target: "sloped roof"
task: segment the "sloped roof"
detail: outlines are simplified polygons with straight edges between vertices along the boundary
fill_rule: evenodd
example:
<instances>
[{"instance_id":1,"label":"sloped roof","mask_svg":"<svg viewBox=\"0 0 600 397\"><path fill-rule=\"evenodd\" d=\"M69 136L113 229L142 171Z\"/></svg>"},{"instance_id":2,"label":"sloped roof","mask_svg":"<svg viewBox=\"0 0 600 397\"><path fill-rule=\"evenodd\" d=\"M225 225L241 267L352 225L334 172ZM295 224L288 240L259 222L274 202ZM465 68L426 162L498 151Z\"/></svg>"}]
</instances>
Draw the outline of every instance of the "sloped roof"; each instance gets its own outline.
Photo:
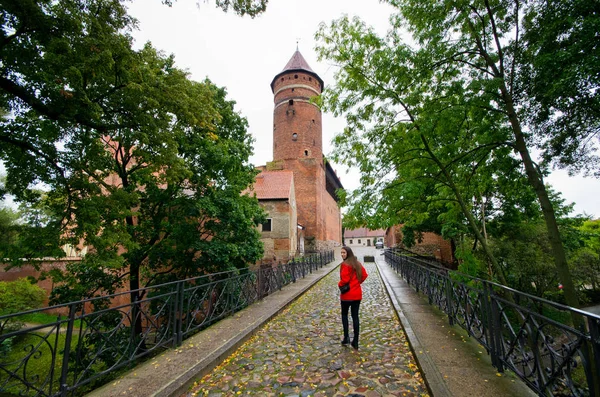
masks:
<instances>
[{"instance_id":1,"label":"sloped roof","mask_svg":"<svg viewBox=\"0 0 600 397\"><path fill-rule=\"evenodd\" d=\"M281 171L262 171L256 178L253 191L259 200L276 199L290 199L293 181L293 171L279 170ZM251 190L249 194L253 194Z\"/></svg>"},{"instance_id":2,"label":"sloped roof","mask_svg":"<svg viewBox=\"0 0 600 397\"><path fill-rule=\"evenodd\" d=\"M370 230L366 228L360 228L352 230L345 230L344 234L344 238L354 238L375 237L380 237L385 236L385 230L383 229Z\"/></svg>"},{"instance_id":3,"label":"sloped roof","mask_svg":"<svg viewBox=\"0 0 600 397\"><path fill-rule=\"evenodd\" d=\"M310 67L300 52L297 49L282 71L295 70L303 70L315 73Z\"/></svg>"},{"instance_id":4,"label":"sloped roof","mask_svg":"<svg viewBox=\"0 0 600 397\"><path fill-rule=\"evenodd\" d=\"M296 71L300 71L308 73L315 77L320 84L321 90L323 90L324 86L324 82L310 67L300 52L297 49L282 71L276 75L273 79L271 83L271 87L273 91L275 81L283 74Z\"/></svg>"}]
</instances>

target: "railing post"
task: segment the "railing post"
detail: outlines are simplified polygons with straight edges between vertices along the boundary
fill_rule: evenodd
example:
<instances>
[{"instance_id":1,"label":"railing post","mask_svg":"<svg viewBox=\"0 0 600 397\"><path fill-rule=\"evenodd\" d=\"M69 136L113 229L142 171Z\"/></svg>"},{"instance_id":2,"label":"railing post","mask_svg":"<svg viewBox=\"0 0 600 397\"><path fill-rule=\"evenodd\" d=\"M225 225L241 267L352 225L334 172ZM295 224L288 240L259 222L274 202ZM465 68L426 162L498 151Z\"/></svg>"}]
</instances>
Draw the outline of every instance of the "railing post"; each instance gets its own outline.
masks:
<instances>
[{"instance_id":1,"label":"railing post","mask_svg":"<svg viewBox=\"0 0 600 397\"><path fill-rule=\"evenodd\" d=\"M69 361L70 357L71 345L73 335L76 307L77 303L74 303L69 306L69 320L67 324L67 328L65 338L61 373L60 382L60 393L61 397L66 397L68 393L68 387ZM57 324L58 328L57 332L60 332L60 322Z\"/></svg>"},{"instance_id":2,"label":"railing post","mask_svg":"<svg viewBox=\"0 0 600 397\"><path fill-rule=\"evenodd\" d=\"M263 289L264 279L263 270L260 266L257 270L257 280L258 296L258 300L262 299L263 297Z\"/></svg>"},{"instance_id":3,"label":"railing post","mask_svg":"<svg viewBox=\"0 0 600 397\"><path fill-rule=\"evenodd\" d=\"M184 293L185 290L184 285L185 281L182 281L177 284L176 289L176 301L174 317L175 323L175 346L181 345L183 340L183 322L184 300L185 300Z\"/></svg>"},{"instance_id":4,"label":"railing post","mask_svg":"<svg viewBox=\"0 0 600 397\"><path fill-rule=\"evenodd\" d=\"M485 316L486 332L486 336L489 348L490 358L491 356L492 365L497 368L502 368L501 360L499 358L499 354L497 340L499 338L496 332L496 324L500 322L496 319L497 310L494 309L495 305L492 299L491 286L487 282L483 284L483 298L484 302L482 302L483 310Z\"/></svg>"},{"instance_id":5,"label":"railing post","mask_svg":"<svg viewBox=\"0 0 600 397\"><path fill-rule=\"evenodd\" d=\"M280 290L282 289L284 282L283 274L281 265L277 265L277 282Z\"/></svg>"},{"instance_id":6,"label":"railing post","mask_svg":"<svg viewBox=\"0 0 600 397\"><path fill-rule=\"evenodd\" d=\"M292 282L295 283L296 281L296 264L295 259L296 258L292 259L290 266L291 266L292 278Z\"/></svg>"},{"instance_id":7,"label":"railing post","mask_svg":"<svg viewBox=\"0 0 600 397\"><path fill-rule=\"evenodd\" d=\"M583 349L588 351L588 356L590 355L593 357L588 357L588 363L586 371L586 376L590 391L590 395L596 397L600 396L600 322L590 317L587 318L588 327L590 334L590 339L591 349Z\"/></svg>"},{"instance_id":8,"label":"railing post","mask_svg":"<svg viewBox=\"0 0 600 397\"><path fill-rule=\"evenodd\" d=\"M453 312L452 295L452 281L448 274L445 278L446 282L446 296L447 306L446 304L447 313L450 325L454 325L454 316Z\"/></svg>"},{"instance_id":9,"label":"railing post","mask_svg":"<svg viewBox=\"0 0 600 397\"><path fill-rule=\"evenodd\" d=\"M426 293L428 297L428 301L431 306L433 303L433 297L431 283L431 276L432 272L428 270L427 275L427 281L426 285L427 289Z\"/></svg>"}]
</instances>

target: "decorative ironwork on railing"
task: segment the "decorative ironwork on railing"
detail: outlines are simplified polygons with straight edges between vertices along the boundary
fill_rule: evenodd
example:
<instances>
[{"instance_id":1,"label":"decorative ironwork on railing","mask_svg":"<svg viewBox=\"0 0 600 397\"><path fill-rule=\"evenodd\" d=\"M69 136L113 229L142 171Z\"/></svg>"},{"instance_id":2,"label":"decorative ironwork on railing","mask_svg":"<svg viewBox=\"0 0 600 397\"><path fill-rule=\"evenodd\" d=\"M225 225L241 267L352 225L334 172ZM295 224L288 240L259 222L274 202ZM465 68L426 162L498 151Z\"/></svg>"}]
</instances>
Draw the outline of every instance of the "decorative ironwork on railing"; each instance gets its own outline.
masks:
<instances>
[{"instance_id":1,"label":"decorative ironwork on railing","mask_svg":"<svg viewBox=\"0 0 600 397\"><path fill-rule=\"evenodd\" d=\"M600 316L546 300L491 282L444 269L429 262L414 259L389 249L385 251L386 262L419 292L427 296L430 304L436 305L448 315L450 324L457 324L463 328L485 348L499 372L509 369L517 375L533 390L541 396L599 396L600 382ZM578 319L582 325L580 330L573 326L573 319Z\"/></svg>"},{"instance_id":2,"label":"decorative ironwork on railing","mask_svg":"<svg viewBox=\"0 0 600 397\"><path fill-rule=\"evenodd\" d=\"M0 316L0 395L5 396L72 396L81 395L114 378L120 370L132 367L142 360L166 349L180 345L184 339L318 269L334 260L333 250L308 255L274 267L269 266L254 270L245 269L223 272L96 298L10 315ZM42 325L32 325L39 317L51 318ZM128 301L130 296L142 296L145 298L132 302ZM64 312L64 315L50 317L47 313Z\"/></svg>"}]
</instances>

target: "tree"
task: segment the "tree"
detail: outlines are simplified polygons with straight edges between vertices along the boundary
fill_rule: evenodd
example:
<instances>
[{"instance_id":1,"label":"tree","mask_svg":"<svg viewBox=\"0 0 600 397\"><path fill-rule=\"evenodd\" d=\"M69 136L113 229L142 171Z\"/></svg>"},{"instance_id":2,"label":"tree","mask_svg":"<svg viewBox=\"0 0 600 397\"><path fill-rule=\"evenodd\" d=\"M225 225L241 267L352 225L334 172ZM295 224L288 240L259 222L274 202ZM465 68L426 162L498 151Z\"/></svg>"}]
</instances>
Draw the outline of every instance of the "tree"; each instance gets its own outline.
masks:
<instances>
[{"instance_id":1,"label":"tree","mask_svg":"<svg viewBox=\"0 0 600 397\"><path fill-rule=\"evenodd\" d=\"M242 16L247 15L251 16L253 18L258 15L265 11L267 6L268 0L215 0L216 6L226 12L231 9L237 14ZM172 5L175 0L163 0L163 4Z\"/></svg>"},{"instance_id":2,"label":"tree","mask_svg":"<svg viewBox=\"0 0 600 397\"><path fill-rule=\"evenodd\" d=\"M354 204L349 212L352 217L374 223L373 227L387 227L401 222L412 231L426 231L423 225L452 239L465 224L481 243L502 281L502 271L483 237L481 224L476 218L472 198L494 193L500 183L520 178L507 141L510 132L498 119L498 114L488 114L483 110L490 100L490 95L475 88L463 86L463 78L456 70L448 72L449 78L433 88L431 79L442 79L446 71L435 71L429 67L426 53L414 51L405 45L389 45L359 21L342 18L334 23L331 34L321 30L319 36L327 46L321 48L321 56L338 62L341 66L335 87L324 94L325 107L339 114L347 111L348 127L335 138L335 158L349 165L357 165L362 172L361 187L350 198ZM401 38L391 31L389 40L397 44ZM410 70L415 64L423 67Z\"/></svg>"},{"instance_id":3,"label":"tree","mask_svg":"<svg viewBox=\"0 0 600 397\"><path fill-rule=\"evenodd\" d=\"M323 27L319 35L323 43L334 49L321 50L321 56L338 61L343 68L336 80L337 87L324 101L340 111L353 106L362 107L350 117L359 131L371 116L380 123L386 106L377 106L395 97L403 112L390 110L381 129L413 131L418 128L438 126L439 130L453 135L467 144L467 149L474 146L467 142L469 135L474 140L485 139L477 144L496 159L509 157L515 160L511 152L518 154L519 164L534 192L543 214L553 253L554 263L564 288L567 305L578 307L578 301L567 263L554 209L543 181L545 170L535 163L530 153L532 142L528 142L527 118L519 111L526 105L517 89L516 72L521 66L523 47L521 23L532 9L529 2L502 2L494 1L472 2L399 0L389 2L399 10L391 18L392 30L385 39L380 39L371 31L356 28L359 22L351 24L345 19L334 22L328 35ZM434 158L428 148L447 143L447 151L458 159L464 157L451 136L444 141L422 142L438 171L426 169L422 175L443 175L448 188L453 192L477 239L483 243L484 239L469 214L468 197L477 197L477 192L465 194L459 192L451 178L461 181L469 180L456 175L456 170L448 167L454 161ZM351 63L356 59L363 65L375 64L367 69L374 72L368 78ZM419 45L414 51L406 42L407 33L405 27ZM359 102L360 94L372 99L372 103ZM402 119L408 112L404 103L411 105L413 115ZM455 116L440 118L440 114L453 112ZM364 157L364 147L360 147L357 156ZM478 188L470 182L463 187ZM368 79L368 90L361 82ZM486 162L474 160L478 167ZM407 139L401 134L394 134L399 139ZM472 117L457 117L462 113Z\"/></svg>"},{"instance_id":4,"label":"tree","mask_svg":"<svg viewBox=\"0 0 600 397\"><path fill-rule=\"evenodd\" d=\"M7 167L6 188L18 201L41 204L40 197L32 193L36 183L43 182L47 190L43 204L48 213L57 215L45 221L60 237L52 247L67 243L88 246L88 253L81 262L71 264L65 273L54 269L50 274L58 284L53 292L52 301L69 301L113 291L123 285L133 290L143 286L224 269L244 267L262 257L262 247L256 227L265 218L256 199L242 194L253 181L256 172L248 160L252 150L252 139L247 131L247 121L234 110L234 102L227 99L225 89L217 87L209 81L195 82L175 66L173 57L165 56L148 45L138 51L133 50L128 32L134 25L118 1L70 1L60 2L5 4L2 56L0 91L5 104L13 116L0 124L1 156Z\"/></svg>"},{"instance_id":5,"label":"tree","mask_svg":"<svg viewBox=\"0 0 600 397\"><path fill-rule=\"evenodd\" d=\"M588 220L584 221L578 229L582 242L581 246L574 250L572 254L571 264L576 280L580 284L583 289L598 293L600 289L600 220Z\"/></svg>"},{"instance_id":6,"label":"tree","mask_svg":"<svg viewBox=\"0 0 600 397\"><path fill-rule=\"evenodd\" d=\"M530 10L524 22L523 51L518 54L521 67L517 69L517 83L524 94L520 100L528 105L523 109L542 149L545 161L569 170L572 174L581 170L599 177L600 164L597 152L600 135L600 74L600 47L597 42L597 34L600 29L600 12L597 2L592 0L532 1Z\"/></svg>"}]
</instances>

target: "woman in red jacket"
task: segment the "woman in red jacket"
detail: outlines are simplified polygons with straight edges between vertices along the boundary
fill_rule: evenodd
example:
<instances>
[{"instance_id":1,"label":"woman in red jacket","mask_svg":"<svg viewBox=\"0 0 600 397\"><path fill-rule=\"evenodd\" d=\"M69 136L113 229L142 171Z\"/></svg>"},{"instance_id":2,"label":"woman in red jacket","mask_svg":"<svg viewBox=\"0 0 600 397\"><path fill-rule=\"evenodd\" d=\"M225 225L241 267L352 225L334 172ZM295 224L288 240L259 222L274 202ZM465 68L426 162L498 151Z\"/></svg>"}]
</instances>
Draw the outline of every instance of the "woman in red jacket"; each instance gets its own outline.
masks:
<instances>
[{"instance_id":1,"label":"woman in red jacket","mask_svg":"<svg viewBox=\"0 0 600 397\"><path fill-rule=\"evenodd\" d=\"M344 247L340 250L343 261L340 266L340 280L337 286L341 287L347 283L350 287L348 291L340 295L341 303L341 313L344 336L341 342L343 346L350 344L354 349L358 349L359 333L359 308L362 297L362 291L361 284L368 276L366 270L358 260L349 247ZM353 323L353 339L351 343L349 339L349 331L348 312L349 308L351 312Z\"/></svg>"}]
</instances>

